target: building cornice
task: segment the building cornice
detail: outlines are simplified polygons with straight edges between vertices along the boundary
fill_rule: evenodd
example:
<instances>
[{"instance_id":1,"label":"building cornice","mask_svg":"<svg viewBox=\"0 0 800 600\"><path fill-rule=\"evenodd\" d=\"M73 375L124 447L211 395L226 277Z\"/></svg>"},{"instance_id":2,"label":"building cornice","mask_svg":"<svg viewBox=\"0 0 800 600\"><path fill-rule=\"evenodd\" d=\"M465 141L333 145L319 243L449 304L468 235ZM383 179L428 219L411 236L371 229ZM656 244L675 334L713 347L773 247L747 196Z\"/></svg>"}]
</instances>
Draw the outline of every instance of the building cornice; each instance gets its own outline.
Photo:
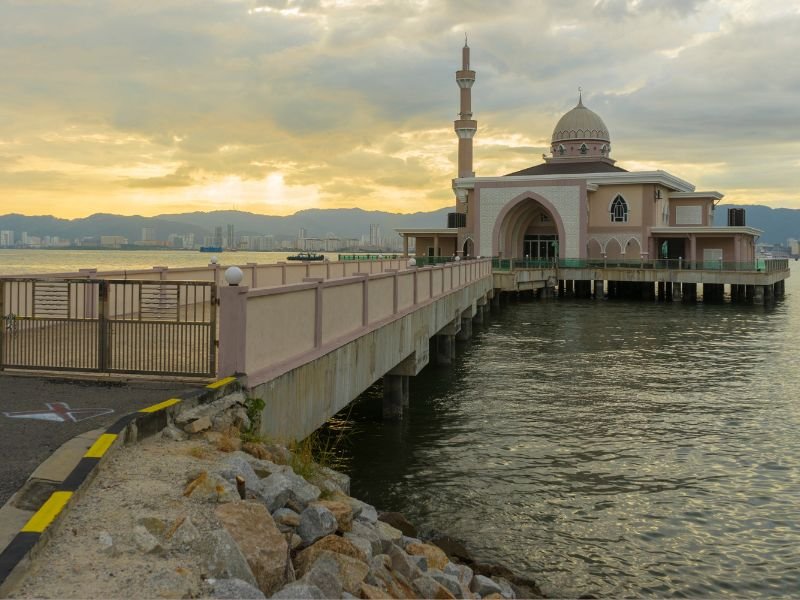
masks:
<instances>
[{"instance_id":1,"label":"building cornice","mask_svg":"<svg viewBox=\"0 0 800 600\"><path fill-rule=\"evenodd\" d=\"M582 180L586 182L588 190L592 186L644 184L658 183L676 192L694 193L695 189L694 185L665 171L659 170L658 171L631 172L595 173L577 174L571 175L565 174L514 176L486 177L471 177L457 178L453 180L453 187L473 189L476 184L499 182L517 182L522 185L529 183L546 183L561 180Z\"/></svg>"},{"instance_id":2,"label":"building cornice","mask_svg":"<svg viewBox=\"0 0 800 600\"><path fill-rule=\"evenodd\" d=\"M723 194L717 191L708 191L706 192L671 192L669 196L672 199L704 199L711 198L717 200L721 200L724 196Z\"/></svg>"},{"instance_id":3,"label":"building cornice","mask_svg":"<svg viewBox=\"0 0 800 600\"><path fill-rule=\"evenodd\" d=\"M649 229L652 234L726 234L739 233L757 236L763 235L763 230L747 226L670 226L666 227L653 227Z\"/></svg>"},{"instance_id":4,"label":"building cornice","mask_svg":"<svg viewBox=\"0 0 800 600\"><path fill-rule=\"evenodd\" d=\"M432 235L436 234L441 235L458 235L458 228L399 228L394 230L395 231L402 236L418 234L419 235Z\"/></svg>"}]
</instances>

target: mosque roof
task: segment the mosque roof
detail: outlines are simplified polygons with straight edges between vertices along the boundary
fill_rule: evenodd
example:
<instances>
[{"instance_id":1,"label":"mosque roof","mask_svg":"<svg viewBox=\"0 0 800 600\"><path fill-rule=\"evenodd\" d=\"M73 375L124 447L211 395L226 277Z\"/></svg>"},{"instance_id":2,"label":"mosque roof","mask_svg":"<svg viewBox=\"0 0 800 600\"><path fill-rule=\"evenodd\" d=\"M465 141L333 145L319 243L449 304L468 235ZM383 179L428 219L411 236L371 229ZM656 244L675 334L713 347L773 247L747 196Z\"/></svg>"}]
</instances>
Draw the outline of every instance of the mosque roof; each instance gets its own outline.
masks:
<instances>
[{"instance_id":1,"label":"mosque roof","mask_svg":"<svg viewBox=\"0 0 800 600\"><path fill-rule=\"evenodd\" d=\"M552 143L579 139L584 140L589 139L598 140L610 143L610 135L608 129L600 116L582 104L582 97L579 97L579 101L576 106L561 117L554 129L552 137Z\"/></svg>"},{"instance_id":2,"label":"mosque roof","mask_svg":"<svg viewBox=\"0 0 800 600\"><path fill-rule=\"evenodd\" d=\"M552 162L539 164L519 171L507 174L506 176L547 175L555 174L562 175L613 172L627 172L627 170L616 166L606 161L583 161L569 162L566 161L562 162Z\"/></svg>"}]
</instances>

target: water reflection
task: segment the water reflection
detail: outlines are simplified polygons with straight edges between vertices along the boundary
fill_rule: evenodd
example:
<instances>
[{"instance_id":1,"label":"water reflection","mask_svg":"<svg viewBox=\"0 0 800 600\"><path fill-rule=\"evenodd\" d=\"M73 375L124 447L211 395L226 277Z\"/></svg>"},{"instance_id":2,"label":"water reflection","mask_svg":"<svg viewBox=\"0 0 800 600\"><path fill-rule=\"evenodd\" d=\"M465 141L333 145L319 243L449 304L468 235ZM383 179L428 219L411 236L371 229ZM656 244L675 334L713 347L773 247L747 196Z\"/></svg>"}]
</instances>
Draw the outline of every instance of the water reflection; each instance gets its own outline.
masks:
<instances>
[{"instance_id":1,"label":"water reflection","mask_svg":"<svg viewBox=\"0 0 800 600\"><path fill-rule=\"evenodd\" d=\"M539 580L550 595L760 596L797 594L800 585L800 448L797 442L800 371L795 347L800 324L798 273L787 285L788 300L773 309L732 305L694 306L578 301L512 304L492 319L470 343L460 347L458 362L451 368L429 367L411 383L411 414L403 424L385 424L380 421L380 388L369 390L338 426L348 429L342 456L353 477L353 492L386 509L403 511L423 529L443 530L465 540L478 557L504 563Z\"/></svg>"}]
</instances>

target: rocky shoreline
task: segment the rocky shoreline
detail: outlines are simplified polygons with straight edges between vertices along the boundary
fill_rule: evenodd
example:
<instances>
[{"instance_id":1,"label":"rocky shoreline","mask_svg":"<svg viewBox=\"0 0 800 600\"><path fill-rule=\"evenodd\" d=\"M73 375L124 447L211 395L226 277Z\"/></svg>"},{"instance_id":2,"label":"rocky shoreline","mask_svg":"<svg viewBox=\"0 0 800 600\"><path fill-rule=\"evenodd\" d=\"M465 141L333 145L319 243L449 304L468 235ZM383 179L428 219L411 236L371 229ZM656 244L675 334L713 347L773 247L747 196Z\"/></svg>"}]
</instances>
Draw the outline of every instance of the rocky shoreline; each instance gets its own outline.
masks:
<instances>
[{"instance_id":1,"label":"rocky shoreline","mask_svg":"<svg viewBox=\"0 0 800 600\"><path fill-rule=\"evenodd\" d=\"M535 582L519 578L503 566L476 563L461 543L445 536L429 540L418 539L416 528L399 513L379 513L374 507L350 496L350 477L314 462L303 448L290 449L240 434L254 429L254 410L239 392L215 402L179 412L157 437L120 449L101 470L92 488L73 508L32 571L11 597L120 597L307 598L500 598L543 597Z\"/></svg>"}]
</instances>

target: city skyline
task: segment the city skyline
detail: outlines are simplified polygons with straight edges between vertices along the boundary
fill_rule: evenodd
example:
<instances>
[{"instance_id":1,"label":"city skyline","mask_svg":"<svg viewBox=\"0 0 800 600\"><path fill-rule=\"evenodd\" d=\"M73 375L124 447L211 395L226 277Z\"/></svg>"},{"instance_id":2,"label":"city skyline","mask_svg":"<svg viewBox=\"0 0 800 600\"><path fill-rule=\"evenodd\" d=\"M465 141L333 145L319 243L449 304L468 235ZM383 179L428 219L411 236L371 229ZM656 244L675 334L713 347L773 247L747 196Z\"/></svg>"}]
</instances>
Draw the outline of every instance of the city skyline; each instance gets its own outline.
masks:
<instances>
[{"instance_id":1,"label":"city skyline","mask_svg":"<svg viewBox=\"0 0 800 600\"><path fill-rule=\"evenodd\" d=\"M4 103L0 113L0 213L47 214L69 218L100 212L152 215L168 212L238 208L264 214L286 215L305 208L379 208L406 213L452 206L457 144L451 125L458 107L458 89L453 77L466 29L479 75L473 90L473 109L480 123L475 138L475 168L479 175L500 175L538 163L548 148L554 118L575 104L579 85L587 105L601 113L613 133L614 156L625 169L662 169L724 194L726 202L800 208L795 185L799 145L793 132L800 75L791 63L800 48L798 3L751 0L707 0L508 3L498 12L478 2L404 3L268 0L197 3L169 0L148 6L126 0L108 3L86 2L9 2L0 7Z\"/></svg>"}]
</instances>

